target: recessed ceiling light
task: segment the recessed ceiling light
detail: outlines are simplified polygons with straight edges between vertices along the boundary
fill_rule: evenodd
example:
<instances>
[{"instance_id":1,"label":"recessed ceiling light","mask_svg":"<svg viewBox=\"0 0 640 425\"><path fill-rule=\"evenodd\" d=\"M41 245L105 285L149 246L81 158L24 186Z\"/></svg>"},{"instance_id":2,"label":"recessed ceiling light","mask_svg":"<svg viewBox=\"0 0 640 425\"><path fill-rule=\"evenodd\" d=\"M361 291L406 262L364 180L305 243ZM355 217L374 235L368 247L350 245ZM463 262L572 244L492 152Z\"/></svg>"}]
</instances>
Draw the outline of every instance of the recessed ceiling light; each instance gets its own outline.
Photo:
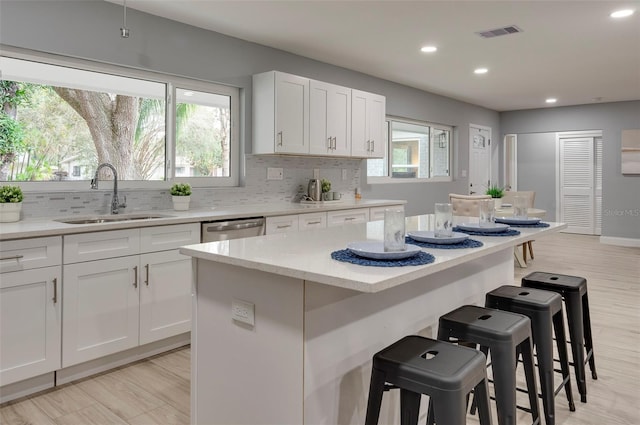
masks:
<instances>
[{"instance_id":1,"label":"recessed ceiling light","mask_svg":"<svg viewBox=\"0 0 640 425\"><path fill-rule=\"evenodd\" d=\"M194 92L192 91L186 91L182 94L184 94L184 96L188 96L189 97L194 95Z\"/></svg>"},{"instance_id":2,"label":"recessed ceiling light","mask_svg":"<svg viewBox=\"0 0 640 425\"><path fill-rule=\"evenodd\" d=\"M425 46L421 48L421 52L428 53L432 53L437 51L437 47L433 46Z\"/></svg>"},{"instance_id":3,"label":"recessed ceiling light","mask_svg":"<svg viewBox=\"0 0 640 425\"><path fill-rule=\"evenodd\" d=\"M484 74L488 72L488 69L486 68L478 68L474 70L475 75L476 74Z\"/></svg>"},{"instance_id":4,"label":"recessed ceiling light","mask_svg":"<svg viewBox=\"0 0 640 425\"><path fill-rule=\"evenodd\" d=\"M610 15L610 17L615 18L622 18L630 16L634 13L634 10L630 9L623 9L625 10L620 10L612 12Z\"/></svg>"},{"instance_id":5,"label":"recessed ceiling light","mask_svg":"<svg viewBox=\"0 0 640 425\"><path fill-rule=\"evenodd\" d=\"M557 99L555 98L547 98L545 102L548 103L556 103L557 101Z\"/></svg>"}]
</instances>

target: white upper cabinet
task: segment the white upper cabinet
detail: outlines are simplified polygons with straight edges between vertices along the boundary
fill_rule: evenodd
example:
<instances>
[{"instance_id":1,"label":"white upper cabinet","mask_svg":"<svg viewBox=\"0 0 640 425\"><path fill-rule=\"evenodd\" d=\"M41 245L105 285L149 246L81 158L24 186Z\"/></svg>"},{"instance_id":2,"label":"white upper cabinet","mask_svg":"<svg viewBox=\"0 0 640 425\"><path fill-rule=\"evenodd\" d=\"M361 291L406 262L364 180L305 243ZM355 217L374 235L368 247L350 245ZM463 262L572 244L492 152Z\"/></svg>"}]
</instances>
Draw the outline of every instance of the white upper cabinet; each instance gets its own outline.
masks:
<instances>
[{"instance_id":1,"label":"white upper cabinet","mask_svg":"<svg viewBox=\"0 0 640 425\"><path fill-rule=\"evenodd\" d=\"M310 80L310 154L349 156L351 152L351 89L318 81Z\"/></svg>"},{"instance_id":2,"label":"white upper cabinet","mask_svg":"<svg viewBox=\"0 0 640 425\"><path fill-rule=\"evenodd\" d=\"M253 75L253 153L260 154L272 153L309 154L309 79L275 71Z\"/></svg>"},{"instance_id":3,"label":"white upper cabinet","mask_svg":"<svg viewBox=\"0 0 640 425\"><path fill-rule=\"evenodd\" d=\"M357 90L352 90L351 155L355 157L376 158L383 158L385 149L385 126L386 102L383 96L378 95Z\"/></svg>"},{"instance_id":4,"label":"white upper cabinet","mask_svg":"<svg viewBox=\"0 0 640 425\"><path fill-rule=\"evenodd\" d=\"M385 151L385 97L277 71L271 71L253 75L253 154L283 154L356 157L361 158L383 158Z\"/></svg>"}]
</instances>

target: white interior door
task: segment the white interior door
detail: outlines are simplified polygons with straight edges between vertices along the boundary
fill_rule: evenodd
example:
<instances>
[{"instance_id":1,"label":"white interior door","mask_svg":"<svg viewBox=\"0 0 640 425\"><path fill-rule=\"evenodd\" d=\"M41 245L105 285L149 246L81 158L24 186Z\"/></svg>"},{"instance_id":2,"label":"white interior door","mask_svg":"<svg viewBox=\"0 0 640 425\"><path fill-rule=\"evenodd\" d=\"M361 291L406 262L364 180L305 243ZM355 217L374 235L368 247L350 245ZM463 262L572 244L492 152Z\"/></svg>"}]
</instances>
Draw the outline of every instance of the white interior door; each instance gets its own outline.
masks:
<instances>
[{"instance_id":1,"label":"white interior door","mask_svg":"<svg viewBox=\"0 0 640 425\"><path fill-rule=\"evenodd\" d=\"M484 194L491 183L491 128L471 124L469 130L469 144L470 148L469 155L469 194Z\"/></svg>"},{"instance_id":2,"label":"white interior door","mask_svg":"<svg viewBox=\"0 0 640 425\"><path fill-rule=\"evenodd\" d=\"M567 223L567 231L574 233L591 234L596 234L596 222L595 217L596 213L595 184L596 183L594 137L577 137L573 138L559 138L560 160L559 168L560 173L559 186L559 221Z\"/></svg>"}]
</instances>

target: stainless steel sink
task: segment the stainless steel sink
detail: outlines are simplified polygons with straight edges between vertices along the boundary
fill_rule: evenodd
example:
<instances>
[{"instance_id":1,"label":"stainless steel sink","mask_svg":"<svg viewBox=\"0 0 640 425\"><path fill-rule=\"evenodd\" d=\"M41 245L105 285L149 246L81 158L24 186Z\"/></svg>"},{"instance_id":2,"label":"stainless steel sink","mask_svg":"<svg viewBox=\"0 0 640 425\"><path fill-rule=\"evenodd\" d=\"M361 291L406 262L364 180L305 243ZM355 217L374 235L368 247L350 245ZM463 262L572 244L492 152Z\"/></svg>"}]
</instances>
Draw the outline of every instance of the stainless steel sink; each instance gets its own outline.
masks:
<instances>
[{"instance_id":1,"label":"stainless steel sink","mask_svg":"<svg viewBox=\"0 0 640 425\"><path fill-rule=\"evenodd\" d=\"M155 219L162 218L169 218L174 216L169 215L155 214L124 214L122 215L106 215L86 217L74 217L57 219L53 220L55 221L67 224L92 224L107 223L127 221Z\"/></svg>"}]
</instances>

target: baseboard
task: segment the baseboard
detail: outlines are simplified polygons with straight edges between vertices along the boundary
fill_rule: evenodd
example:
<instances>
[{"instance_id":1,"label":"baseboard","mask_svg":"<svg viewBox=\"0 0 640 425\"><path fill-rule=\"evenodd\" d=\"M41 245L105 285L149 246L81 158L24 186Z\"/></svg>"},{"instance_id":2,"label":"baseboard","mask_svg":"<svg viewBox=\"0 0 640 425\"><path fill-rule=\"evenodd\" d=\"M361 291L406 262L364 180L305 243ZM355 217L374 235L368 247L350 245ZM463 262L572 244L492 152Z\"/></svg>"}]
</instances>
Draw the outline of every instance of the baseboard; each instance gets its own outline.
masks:
<instances>
[{"instance_id":1,"label":"baseboard","mask_svg":"<svg viewBox=\"0 0 640 425\"><path fill-rule=\"evenodd\" d=\"M600 236L599 242L604 244L621 246L626 247L640 247L640 238L630 238L614 237Z\"/></svg>"},{"instance_id":2,"label":"baseboard","mask_svg":"<svg viewBox=\"0 0 640 425\"><path fill-rule=\"evenodd\" d=\"M0 403L3 403L14 400L51 388L55 386L55 372L51 372L39 376L0 387Z\"/></svg>"}]
</instances>

